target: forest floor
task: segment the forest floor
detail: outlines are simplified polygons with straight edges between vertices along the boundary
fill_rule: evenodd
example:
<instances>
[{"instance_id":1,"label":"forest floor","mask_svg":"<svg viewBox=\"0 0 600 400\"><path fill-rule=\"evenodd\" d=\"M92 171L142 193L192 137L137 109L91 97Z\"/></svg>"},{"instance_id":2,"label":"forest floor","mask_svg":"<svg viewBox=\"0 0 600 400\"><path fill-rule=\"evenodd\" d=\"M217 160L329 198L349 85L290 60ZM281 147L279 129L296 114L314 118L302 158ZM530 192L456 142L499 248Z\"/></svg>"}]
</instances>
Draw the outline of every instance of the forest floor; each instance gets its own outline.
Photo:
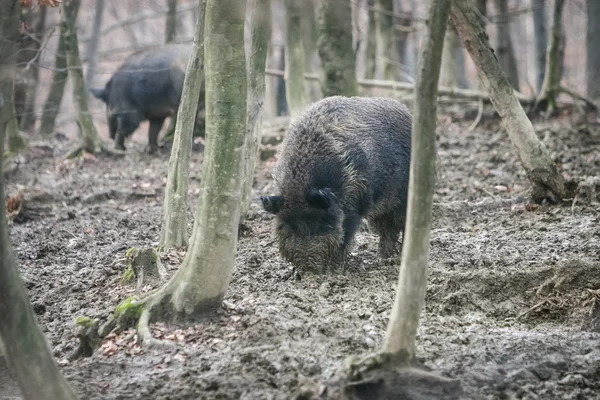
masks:
<instances>
[{"instance_id":1,"label":"forest floor","mask_svg":"<svg viewBox=\"0 0 600 400\"><path fill-rule=\"evenodd\" d=\"M377 237L364 229L358 234L351 269L330 275L292 275L290 265L282 261L271 237L271 219L255 201L239 241L236 268L221 312L213 318L189 327L152 326L155 335L176 343L169 349L148 350L139 346L133 331L110 334L93 357L67 361L77 344L72 325L78 315L106 320L121 300L153 288L120 284L127 248L157 245L169 153L148 156L142 152L146 139L145 128L137 131L124 157L101 156L78 163L61 163L57 154L70 144L58 137L14 157L6 164L7 195L14 196L21 188L32 211L27 221L12 221L10 232L20 271L42 329L64 374L83 399L289 399L304 381L325 382L334 375L348 356L374 353L382 344L398 277L397 266L376 264ZM438 117L438 165L426 306L418 336L418 357L428 368L460 380L467 399L600 399L600 142L600 125L576 125L568 115L535 124L539 134L568 179L580 182L579 190L560 205L531 205L525 200L528 181L498 119L486 116L472 133L466 130L472 120L448 112ZM274 158L257 166L254 196L269 192ZM202 153L193 153L189 221L196 210ZM0 399L19 399L18 392L0 359ZM183 255L175 252L162 259L171 274Z\"/></svg>"}]
</instances>

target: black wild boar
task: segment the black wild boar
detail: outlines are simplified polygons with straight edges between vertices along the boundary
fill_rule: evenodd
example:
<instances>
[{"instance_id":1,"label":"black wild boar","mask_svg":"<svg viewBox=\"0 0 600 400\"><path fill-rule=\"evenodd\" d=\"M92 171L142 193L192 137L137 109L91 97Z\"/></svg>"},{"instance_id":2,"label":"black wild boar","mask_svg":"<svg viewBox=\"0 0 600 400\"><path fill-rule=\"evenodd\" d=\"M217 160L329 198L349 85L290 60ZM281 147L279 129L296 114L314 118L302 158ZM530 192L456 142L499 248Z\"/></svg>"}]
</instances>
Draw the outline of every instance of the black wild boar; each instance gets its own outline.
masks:
<instances>
[{"instance_id":1,"label":"black wild boar","mask_svg":"<svg viewBox=\"0 0 600 400\"><path fill-rule=\"evenodd\" d=\"M288 129L274 174L278 195L261 197L264 209L275 215L275 235L278 240L281 256L299 267L316 270L342 264L363 217L380 237L379 250L381 258L388 258L396 252L400 233L404 231L409 178L412 117L403 103L388 98L348 97L334 96L319 101L310 106Z\"/></svg>"},{"instance_id":2,"label":"black wild boar","mask_svg":"<svg viewBox=\"0 0 600 400\"><path fill-rule=\"evenodd\" d=\"M142 121L149 120L149 153L155 152L158 146L158 137L165 119L170 116L175 116L179 106L188 59L191 52L191 44L168 44L162 46L138 52L128 57L107 83L104 89L90 89L94 96L106 103L107 107L106 115L111 139L115 139L115 148L125 150L124 140L135 131ZM202 115L204 108L204 82L203 82L200 96L195 131L202 122Z\"/></svg>"}]
</instances>

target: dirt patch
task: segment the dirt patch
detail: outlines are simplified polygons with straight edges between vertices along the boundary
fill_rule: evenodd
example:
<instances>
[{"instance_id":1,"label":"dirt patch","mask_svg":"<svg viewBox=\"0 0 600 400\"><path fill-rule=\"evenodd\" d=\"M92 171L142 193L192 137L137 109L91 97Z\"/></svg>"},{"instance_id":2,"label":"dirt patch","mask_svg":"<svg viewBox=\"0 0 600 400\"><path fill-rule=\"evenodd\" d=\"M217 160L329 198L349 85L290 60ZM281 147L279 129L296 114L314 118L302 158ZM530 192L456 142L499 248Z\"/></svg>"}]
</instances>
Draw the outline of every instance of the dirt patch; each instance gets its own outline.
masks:
<instances>
[{"instance_id":1,"label":"dirt patch","mask_svg":"<svg viewBox=\"0 0 600 400\"><path fill-rule=\"evenodd\" d=\"M66 361L77 345L72 324L78 315L105 320L123 298L152 288L121 284L127 248L157 246L169 152L151 156L142 153L143 143L129 145L127 157L89 159L84 162L61 164L56 157L67 144L56 140L43 149L35 148L9 161L7 195L13 196L21 189L32 208L42 210L28 219L13 222L10 229L21 272L39 322L63 370L83 399L184 399L191 398L252 399L290 399L305 381L321 382L333 377L346 357L376 351L382 343L398 276L397 266L377 264L377 238L365 229L358 233L350 270L326 275L293 275L291 266L281 260L271 236L271 217L259 208L258 196L270 190L273 159L260 162L255 175L255 201L240 238L235 272L221 313L190 327L153 326L154 333L176 343L170 350L148 350L138 347L134 333L108 337L102 350L90 358ZM459 379L468 398L533 398L587 399L600 398L600 348L598 292L600 288L600 205L594 183L600 172L600 130L596 125L573 127L568 119L537 123L537 130L566 177L575 181L572 198L560 205L531 205L526 202L527 181L513 150L497 119L486 117L472 133L466 130L471 122L444 114L438 121L438 176L435 198L430 271L425 311L418 339L419 362L448 377ZM191 222L196 206L202 158L197 152L192 157L189 216ZM174 272L182 255L176 252L162 259L169 276ZM0 399L16 394L0 369Z\"/></svg>"}]
</instances>

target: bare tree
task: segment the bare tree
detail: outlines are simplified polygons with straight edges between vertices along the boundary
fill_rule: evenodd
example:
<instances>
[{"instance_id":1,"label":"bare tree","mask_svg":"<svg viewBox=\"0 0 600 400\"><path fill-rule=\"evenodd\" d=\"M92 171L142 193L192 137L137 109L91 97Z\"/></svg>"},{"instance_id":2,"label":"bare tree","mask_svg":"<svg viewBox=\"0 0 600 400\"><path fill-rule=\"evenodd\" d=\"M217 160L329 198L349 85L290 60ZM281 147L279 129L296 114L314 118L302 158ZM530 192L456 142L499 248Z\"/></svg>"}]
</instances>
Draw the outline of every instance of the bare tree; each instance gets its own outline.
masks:
<instances>
[{"instance_id":1,"label":"bare tree","mask_svg":"<svg viewBox=\"0 0 600 400\"><path fill-rule=\"evenodd\" d=\"M541 90L545 74L546 62L547 34L547 27L545 5L546 0L532 0L533 15L534 39L536 70L536 87L538 94Z\"/></svg>"},{"instance_id":2,"label":"bare tree","mask_svg":"<svg viewBox=\"0 0 600 400\"><path fill-rule=\"evenodd\" d=\"M448 26L448 30L445 36L445 44L443 49L442 68L442 84L449 87L468 88L468 84L466 74L465 58L464 53L460 39L453 27Z\"/></svg>"},{"instance_id":3,"label":"bare tree","mask_svg":"<svg viewBox=\"0 0 600 400\"><path fill-rule=\"evenodd\" d=\"M65 87L68 77L68 72L65 48L64 35L61 27L58 40L58 45L55 57L55 61L50 89L44 106L40 126L40 133L48 135L54 131L56 118L60 109Z\"/></svg>"},{"instance_id":4,"label":"bare tree","mask_svg":"<svg viewBox=\"0 0 600 400\"><path fill-rule=\"evenodd\" d=\"M285 8L282 0L272 0L270 13L272 22L271 27L271 33L267 57L267 68L277 70L284 70L285 66L284 58L285 25ZM272 117L282 114L287 111L284 91L285 83L283 76L267 76L266 80L265 95L265 110L267 116Z\"/></svg>"},{"instance_id":5,"label":"bare tree","mask_svg":"<svg viewBox=\"0 0 600 400\"><path fill-rule=\"evenodd\" d=\"M175 41L177 33L176 27L177 25L177 0L167 0L168 4L168 8L166 20L165 33L165 43L169 43Z\"/></svg>"},{"instance_id":6,"label":"bare tree","mask_svg":"<svg viewBox=\"0 0 600 400\"><path fill-rule=\"evenodd\" d=\"M105 1L103 0L96 0L95 9L94 20L92 28L92 33L89 41L87 45L86 54L88 63L87 72L85 79L85 85L87 89L91 88L93 84L95 75L98 56L99 42L100 41L102 21ZM86 90L88 103L91 96L91 92Z\"/></svg>"},{"instance_id":7,"label":"bare tree","mask_svg":"<svg viewBox=\"0 0 600 400\"><path fill-rule=\"evenodd\" d=\"M264 114L263 106L265 95L265 71L268 43L271 30L270 11L270 0L247 0L247 15L249 13L250 45L246 52L247 84L247 104L245 148L245 153L242 194L241 217L245 215L250 207L253 182L253 174L258 154L262 131L262 118Z\"/></svg>"},{"instance_id":8,"label":"bare tree","mask_svg":"<svg viewBox=\"0 0 600 400\"><path fill-rule=\"evenodd\" d=\"M353 28L353 48L356 54L356 75L357 79L365 79L367 70L367 50L368 44L369 22L368 0L358 0L355 2L351 2L353 15L352 14Z\"/></svg>"},{"instance_id":9,"label":"bare tree","mask_svg":"<svg viewBox=\"0 0 600 400\"><path fill-rule=\"evenodd\" d=\"M323 70L322 88L323 96L327 97L335 95L352 96L358 93L355 69L355 56L352 46L351 15L350 0L322 0L318 3L317 14L319 36L317 44Z\"/></svg>"},{"instance_id":10,"label":"bare tree","mask_svg":"<svg viewBox=\"0 0 600 400\"><path fill-rule=\"evenodd\" d=\"M3 99L3 106L0 112L0 128L6 129L6 135L8 139L8 148L9 152L15 152L25 147L25 143L19 132L14 102L14 85L16 73L16 57L17 43L19 35L20 11L20 3L16 0L5 0L0 3L0 53L4 59L0 63L0 95ZM4 146L1 146L0 151L4 153Z\"/></svg>"},{"instance_id":11,"label":"bare tree","mask_svg":"<svg viewBox=\"0 0 600 400\"><path fill-rule=\"evenodd\" d=\"M201 0L198 11L195 32L192 49L186 70L180 104L177 114L173 144L169 161L169 170L165 192L163 212L163 220L158 248L159 253L174 247L186 247L188 243L187 222L187 200L190 160L192 146L194 126L196 118L204 71L204 32L206 0Z\"/></svg>"},{"instance_id":12,"label":"bare tree","mask_svg":"<svg viewBox=\"0 0 600 400\"><path fill-rule=\"evenodd\" d=\"M76 119L82 136L82 142L81 147L72 152L70 156L78 155L81 149L91 153L95 153L101 150L101 142L88 109L87 99L79 51L77 35L77 16L80 6L81 0L65 0L61 5L62 16L61 27L61 32L64 36L65 49L70 80L73 88L73 95L74 103L77 115Z\"/></svg>"},{"instance_id":13,"label":"bare tree","mask_svg":"<svg viewBox=\"0 0 600 400\"><path fill-rule=\"evenodd\" d=\"M318 36L315 11L314 6L314 0L301 1L301 27L305 59L304 65L306 74L315 73L320 71L321 65L317 49L317 42ZM307 99L309 103L317 101L322 97L320 85L318 81L305 79L304 82Z\"/></svg>"},{"instance_id":14,"label":"bare tree","mask_svg":"<svg viewBox=\"0 0 600 400\"><path fill-rule=\"evenodd\" d=\"M285 0L286 25L285 64L286 95L288 107L291 117L294 118L304 110L308 104L304 81L305 63L305 53L302 39L301 20L302 20L301 3L307 0Z\"/></svg>"},{"instance_id":15,"label":"bare tree","mask_svg":"<svg viewBox=\"0 0 600 400\"><path fill-rule=\"evenodd\" d=\"M427 35L421 47L418 64L412 127L411 160L407 209L406 234L403 244L399 281L385 339L384 352L399 357L414 359L415 355L417 329L425 298L429 257L429 245L435 176L435 138L437 99L437 92L445 33L452 0L432 0L429 9Z\"/></svg>"},{"instance_id":16,"label":"bare tree","mask_svg":"<svg viewBox=\"0 0 600 400\"><path fill-rule=\"evenodd\" d=\"M375 70L374 79L384 80L390 78L390 72L391 68L389 60L392 48L392 41L394 36L393 31L393 0L375 0L374 20L375 28L376 55L375 64Z\"/></svg>"},{"instance_id":17,"label":"bare tree","mask_svg":"<svg viewBox=\"0 0 600 400\"><path fill-rule=\"evenodd\" d=\"M47 7L40 7L35 10L31 8L24 8L22 11L22 22L25 28L21 36L17 58L17 81L15 84L15 106L21 131L30 132L33 130L36 121L35 106L37 96L39 79L39 74L38 61L40 56L41 46L44 36L46 13ZM22 96L17 95L21 92Z\"/></svg>"},{"instance_id":18,"label":"bare tree","mask_svg":"<svg viewBox=\"0 0 600 400\"><path fill-rule=\"evenodd\" d=\"M540 202L549 197L556 199L561 199L565 192L563 178L558 172L545 146L538 138L532 125L510 85L507 77L490 47L483 27L470 0L454 0L451 12L451 20L461 39L477 66L481 82L490 96L491 101L499 115L503 120L512 143L515 147L532 186L532 197L534 201Z\"/></svg>"},{"instance_id":19,"label":"bare tree","mask_svg":"<svg viewBox=\"0 0 600 400\"><path fill-rule=\"evenodd\" d=\"M510 34L510 17L508 14L508 5L507 0L493 0L498 14L497 29L496 53L501 66L506 73L512 86L517 90L519 90L519 79L517 62L514 51Z\"/></svg>"},{"instance_id":20,"label":"bare tree","mask_svg":"<svg viewBox=\"0 0 600 400\"><path fill-rule=\"evenodd\" d=\"M600 99L600 13L600 1L596 0L586 0L587 22L587 35L586 37L587 51L586 63L587 67L587 93L589 97L596 99Z\"/></svg>"},{"instance_id":21,"label":"bare tree","mask_svg":"<svg viewBox=\"0 0 600 400\"><path fill-rule=\"evenodd\" d=\"M205 47L206 125L207 134L199 201L188 251L179 269L164 287L143 300L138 301L126 300L117 310L134 309L140 313L138 331L145 342L151 344L155 342L148 328L149 320L164 320L177 321L194 319L213 312L220 306L233 272L236 252L242 190L243 158L245 151L247 89L244 46L244 29L245 3L234 0L207 0L204 36Z\"/></svg>"},{"instance_id":22,"label":"bare tree","mask_svg":"<svg viewBox=\"0 0 600 400\"><path fill-rule=\"evenodd\" d=\"M562 17L562 13L564 5L564 0L554 0L553 18L550 41L546 54L546 69L541 90L536 99L535 110L548 110L549 113L552 113L556 107L556 99L559 93L560 88L562 56L561 47Z\"/></svg>"}]
</instances>

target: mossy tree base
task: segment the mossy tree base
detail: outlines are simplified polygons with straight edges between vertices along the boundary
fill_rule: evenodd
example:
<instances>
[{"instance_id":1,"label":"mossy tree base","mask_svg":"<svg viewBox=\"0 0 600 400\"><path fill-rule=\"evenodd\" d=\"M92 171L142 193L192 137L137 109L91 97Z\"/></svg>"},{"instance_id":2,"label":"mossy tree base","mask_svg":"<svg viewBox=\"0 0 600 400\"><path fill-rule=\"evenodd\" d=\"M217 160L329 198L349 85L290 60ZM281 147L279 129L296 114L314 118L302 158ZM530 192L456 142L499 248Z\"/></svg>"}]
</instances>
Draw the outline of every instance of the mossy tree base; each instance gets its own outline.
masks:
<instances>
[{"instance_id":1,"label":"mossy tree base","mask_svg":"<svg viewBox=\"0 0 600 400\"><path fill-rule=\"evenodd\" d=\"M406 357L397 357L385 352L368 356L361 359L353 358L348 359L344 368L332 382L320 387L314 385L301 387L293 398L300 400L319 399L369 399L440 400L452 400L461 398L463 394L460 381L440 376L417 365L409 363Z\"/></svg>"},{"instance_id":2,"label":"mossy tree base","mask_svg":"<svg viewBox=\"0 0 600 400\"><path fill-rule=\"evenodd\" d=\"M137 290L141 289L144 283L148 283L153 280L159 280L166 276L166 271L160 260L157 251L153 248L130 248L126 254L126 267L121 282L125 284L137 279Z\"/></svg>"},{"instance_id":3,"label":"mossy tree base","mask_svg":"<svg viewBox=\"0 0 600 400\"><path fill-rule=\"evenodd\" d=\"M75 336L79 339L79 344L77 348L69 357L69 362L81 357L90 357L101 345L101 339L98 333L99 321L97 320L93 320L87 317L78 317L75 321Z\"/></svg>"}]
</instances>

